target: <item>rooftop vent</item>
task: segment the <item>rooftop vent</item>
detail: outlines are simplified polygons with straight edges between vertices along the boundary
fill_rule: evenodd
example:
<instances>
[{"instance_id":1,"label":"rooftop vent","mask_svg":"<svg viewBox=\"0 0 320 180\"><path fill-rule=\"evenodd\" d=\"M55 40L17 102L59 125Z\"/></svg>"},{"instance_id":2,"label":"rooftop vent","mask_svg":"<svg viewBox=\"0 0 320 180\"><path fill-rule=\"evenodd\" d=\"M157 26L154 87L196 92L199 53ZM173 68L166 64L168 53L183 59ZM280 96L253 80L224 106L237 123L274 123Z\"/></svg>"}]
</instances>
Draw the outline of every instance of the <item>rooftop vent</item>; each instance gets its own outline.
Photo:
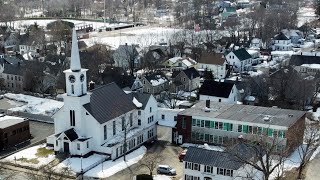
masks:
<instances>
[{"instance_id":1,"label":"rooftop vent","mask_svg":"<svg viewBox=\"0 0 320 180\"><path fill-rule=\"evenodd\" d=\"M210 112L210 108L206 107L202 109L205 111L203 112Z\"/></svg>"},{"instance_id":2,"label":"rooftop vent","mask_svg":"<svg viewBox=\"0 0 320 180\"><path fill-rule=\"evenodd\" d=\"M293 117L293 114L288 114L288 117Z\"/></svg>"},{"instance_id":3,"label":"rooftop vent","mask_svg":"<svg viewBox=\"0 0 320 180\"><path fill-rule=\"evenodd\" d=\"M266 116L262 119L266 122L270 122L271 118L270 116Z\"/></svg>"}]
</instances>

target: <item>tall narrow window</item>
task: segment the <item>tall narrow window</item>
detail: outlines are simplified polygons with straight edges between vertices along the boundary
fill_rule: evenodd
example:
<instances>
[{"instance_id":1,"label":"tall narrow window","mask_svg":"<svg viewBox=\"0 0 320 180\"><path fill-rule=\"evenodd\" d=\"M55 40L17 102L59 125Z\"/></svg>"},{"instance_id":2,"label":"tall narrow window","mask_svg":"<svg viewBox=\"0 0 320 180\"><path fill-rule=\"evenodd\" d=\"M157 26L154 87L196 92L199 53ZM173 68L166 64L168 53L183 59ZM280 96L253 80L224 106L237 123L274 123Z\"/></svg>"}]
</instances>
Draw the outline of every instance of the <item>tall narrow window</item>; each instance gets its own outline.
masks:
<instances>
[{"instance_id":1,"label":"tall narrow window","mask_svg":"<svg viewBox=\"0 0 320 180\"><path fill-rule=\"evenodd\" d=\"M71 85L72 94L74 94L74 85Z\"/></svg>"},{"instance_id":2,"label":"tall narrow window","mask_svg":"<svg viewBox=\"0 0 320 180\"><path fill-rule=\"evenodd\" d=\"M113 122L113 135L117 134L116 133L116 125L114 120Z\"/></svg>"},{"instance_id":3,"label":"tall narrow window","mask_svg":"<svg viewBox=\"0 0 320 180\"><path fill-rule=\"evenodd\" d=\"M70 110L70 126L75 126L75 111L74 110Z\"/></svg>"},{"instance_id":4,"label":"tall narrow window","mask_svg":"<svg viewBox=\"0 0 320 180\"><path fill-rule=\"evenodd\" d=\"M84 91L83 84L81 84L81 94L84 94Z\"/></svg>"},{"instance_id":5,"label":"tall narrow window","mask_svg":"<svg viewBox=\"0 0 320 180\"><path fill-rule=\"evenodd\" d=\"M129 117L130 123L130 127L132 127L133 123L133 113L130 113L130 119Z\"/></svg>"},{"instance_id":6,"label":"tall narrow window","mask_svg":"<svg viewBox=\"0 0 320 180\"><path fill-rule=\"evenodd\" d=\"M104 125L104 140L108 139L107 138L107 125Z\"/></svg>"},{"instance_id":7,"label":"tall narrow window","mask_svg":"<svg viewBox=\"0 0 320 180\"><path fill-rule=\"evenodd\" d=\"M122 131L126 130L125 129L125 119L126 118L122 117Z\"/></svg>"}]
</instances>

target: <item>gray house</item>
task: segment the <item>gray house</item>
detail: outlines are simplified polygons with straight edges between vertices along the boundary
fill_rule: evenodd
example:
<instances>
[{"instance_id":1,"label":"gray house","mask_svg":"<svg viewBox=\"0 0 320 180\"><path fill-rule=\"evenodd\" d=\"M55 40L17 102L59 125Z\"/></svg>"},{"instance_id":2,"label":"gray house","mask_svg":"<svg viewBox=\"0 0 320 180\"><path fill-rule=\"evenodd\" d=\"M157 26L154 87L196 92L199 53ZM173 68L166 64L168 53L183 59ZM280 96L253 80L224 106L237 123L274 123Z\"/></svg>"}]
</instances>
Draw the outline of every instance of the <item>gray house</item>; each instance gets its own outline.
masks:
<instances>
[{"instance_id":1,"label":"gray house","mask_svg":"<svg viewBox=\"0 0 320 180\"><path fill-rule=\"evenodd\" d=\"M124 44L126 45L120 45L115 51L113 55L114 62L114 66L117 67L121 67L125 69L130 69L131 65L133 65L133 67L139 67L140 63L139 52L138 54L137 47L139 46L135 45L130 45ZM134 64L131 64L132 63Z\"/></svg>"},{"instance_id":2,"label":"gray house","mask_svg":"<svg viewBox=\"0 0 320 180\"><path fill-rule=\"evenodd\" d=\"M167 77L162 73L160 72L161 73L157 73L149 74L141 78L141 80L143 84L143 92L152 94L157 95L155 94L160 94L161 92L169 89L169 81Z\"/></svg>"},{"instance_id":3,"label":"gray house","mask_svg":"<svg viewBox=\"0 0 320 180\"><path fill-rule=\"evenodd\" d=\"M200 76L197 70L193 67L180 71L174 71L172 75L172 82L173 82L171 87L173 91L177 92L180 91L185 91L189 92L199 88L200 80Z\"/></svg>"}]
</instances>

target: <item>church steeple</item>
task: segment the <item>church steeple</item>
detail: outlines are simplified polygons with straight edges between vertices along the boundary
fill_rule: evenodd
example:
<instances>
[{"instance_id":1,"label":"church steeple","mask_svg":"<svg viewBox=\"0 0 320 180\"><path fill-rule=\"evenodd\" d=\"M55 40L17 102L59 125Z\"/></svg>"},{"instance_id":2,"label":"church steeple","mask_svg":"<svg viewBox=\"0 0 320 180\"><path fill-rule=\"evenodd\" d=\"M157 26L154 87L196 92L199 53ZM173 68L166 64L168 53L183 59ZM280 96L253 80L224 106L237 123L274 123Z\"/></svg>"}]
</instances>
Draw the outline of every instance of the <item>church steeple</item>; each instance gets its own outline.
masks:
<instances>
[{"instance_id":1,"label":"church steeple","mask_svg":"<svg viewBox=\"0 0 320 180\"><path fill-rule=\"evenodd\" d=\"M79 50L78 45L76 32L75 28L73 28L72 37L72 41L71 58L70 69L73 71L80 71L81 69L80 58L79 54Z\"/></svg>"}]
</instances>

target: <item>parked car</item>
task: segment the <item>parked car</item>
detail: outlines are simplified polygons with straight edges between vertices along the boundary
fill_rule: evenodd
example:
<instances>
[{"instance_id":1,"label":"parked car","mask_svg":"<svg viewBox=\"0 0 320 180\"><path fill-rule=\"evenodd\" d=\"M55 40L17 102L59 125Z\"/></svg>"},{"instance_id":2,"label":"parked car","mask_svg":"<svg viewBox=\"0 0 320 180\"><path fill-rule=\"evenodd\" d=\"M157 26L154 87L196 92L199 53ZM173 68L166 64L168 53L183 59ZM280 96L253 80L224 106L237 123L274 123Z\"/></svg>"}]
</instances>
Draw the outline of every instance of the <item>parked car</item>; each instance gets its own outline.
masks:
<instances>
[{"instance_id":1,"label":"parked car","mask_svg":"<svg viewBox=\"0 0 320 180\"><path fill-rule=\"evenodd\" d=\"M167 165L159 165L157 169L157 173L160 174L177 175L176 174L176 170L173 168Z\"/></svg>"},{"instance_id":2,"label":"parked car","mask_svg":"<svg viewBox=\"0 0 320 180\"><path fill-rule=\"evenodd\" d=\"M179 158L180 162L182 162L184 157L185 157L187 150L187 149L184 150L179 153Z\"/></svg>"}]
</instances>

